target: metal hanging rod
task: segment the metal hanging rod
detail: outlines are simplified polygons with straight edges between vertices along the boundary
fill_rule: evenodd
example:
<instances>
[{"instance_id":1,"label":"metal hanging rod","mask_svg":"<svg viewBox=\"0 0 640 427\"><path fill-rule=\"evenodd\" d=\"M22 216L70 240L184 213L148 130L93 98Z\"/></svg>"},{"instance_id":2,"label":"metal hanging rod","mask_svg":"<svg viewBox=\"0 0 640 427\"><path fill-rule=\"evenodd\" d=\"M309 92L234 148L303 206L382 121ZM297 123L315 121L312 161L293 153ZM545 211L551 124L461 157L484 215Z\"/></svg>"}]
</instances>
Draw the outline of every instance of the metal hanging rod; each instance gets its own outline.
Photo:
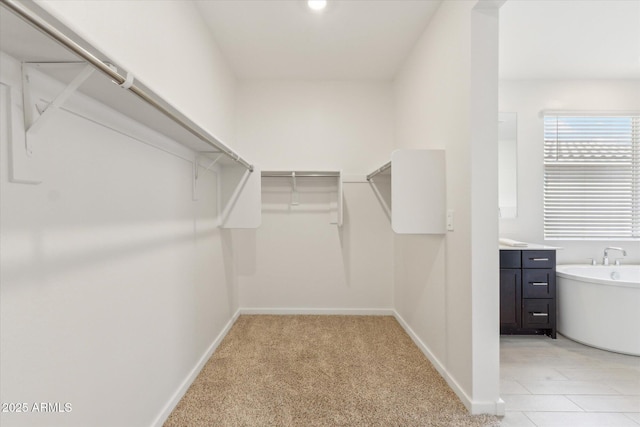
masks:
<instances>
[{"instance_id":1,"label":"metal hanging rod","mask_svg":"<svg viewBox=\"0 0 640 427\"><path fill-rule=\"evenodd\" d=\"M304 177L339 177L341 172L335 171L262 171L261 174L262 177L297 177L295 178Z\"/></svg>"},{"instance_id":2,"label":"metal hanging rod","mask_svg":"<svg viewBox=\"0 0 640 427\"><path fill-rule=\"evenodd\" d=\"M391 166L391 161L390 161L379 168L375 171L370 174L366 177L369 182L373 177L390 168Z\"/></svg>"},{"instance_id":3,"label":"metal hanging rod","mask_svg":"<svg viewBox=\"0 0 640 427\"><path fill-rule=\"evenodd\" d=\"M172 111L144 90L137 86L129 80L130 76L122 76L114 69L60 31L36 13L24 6L21 2L14 0L0 0L0 3L28 23L64 46L113 80L117 84L127 89L149 104L202 141L253 172L253 166L221 142L201 129L184 117Z\"/></svg>"}]
</instances>

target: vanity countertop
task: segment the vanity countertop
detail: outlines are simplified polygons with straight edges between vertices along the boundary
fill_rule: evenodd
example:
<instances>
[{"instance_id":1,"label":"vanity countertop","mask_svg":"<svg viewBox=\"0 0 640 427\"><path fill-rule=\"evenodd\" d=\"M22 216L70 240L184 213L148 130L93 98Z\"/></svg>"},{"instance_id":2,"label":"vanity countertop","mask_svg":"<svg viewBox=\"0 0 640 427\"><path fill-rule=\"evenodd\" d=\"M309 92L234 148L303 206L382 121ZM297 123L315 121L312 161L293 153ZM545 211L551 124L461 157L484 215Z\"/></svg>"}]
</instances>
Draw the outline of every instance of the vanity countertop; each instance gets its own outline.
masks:
<instances>
[{"instance_id":1,"label":"vanity countertop","mask_svg":"<svg viewBox=\"0 0 640 427\"><path fill-rule=\"evenodd\" d=\"M527 243L527 246L511 246L499 244L499 249L502 250L561 250L561 247L557 247L537 244Z\"/></svg>"},{"instance_id":2,"label":"vanity countertop","mask_svg":"<svg viewBox=\"0 0 640 427\"><path fill-rule=\"evenodd\" d=\"M502 250L557 250L563 248L557 247L544 245L532 243L524 242L507 238L499 238L499 249Z\"/></svg>"}]
</instances>

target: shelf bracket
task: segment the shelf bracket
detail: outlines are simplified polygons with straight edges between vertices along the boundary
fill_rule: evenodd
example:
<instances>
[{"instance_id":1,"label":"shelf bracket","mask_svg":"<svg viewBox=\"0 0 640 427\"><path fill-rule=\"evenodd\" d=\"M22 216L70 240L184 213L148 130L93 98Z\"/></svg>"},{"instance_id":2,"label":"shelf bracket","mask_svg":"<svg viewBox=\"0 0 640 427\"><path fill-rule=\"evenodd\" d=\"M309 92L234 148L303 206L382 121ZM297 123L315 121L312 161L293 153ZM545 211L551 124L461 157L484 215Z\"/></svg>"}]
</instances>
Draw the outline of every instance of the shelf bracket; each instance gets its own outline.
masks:
<instances>
[{"instance_id":1,"label":"shelf bracket","mask_svg":"<svg viewBox=\"0 0 640 427\"><path fill-rule=\"evenodd\" d=\"M366 177L367 180L370 181L377 175L383 172L388 169L392 166L392 162L390 161L385 164L377 169Z\"/></svg>"},{"instance_id":2,"label":"shelf bracket","mask_svg":"<svg viewBox=\"0 0 640 427\"><path fill-rule=\"evenodd\" d=\"M299 203L299 196L297 190L297 188L296 175L294 170L291 175L292 179L292 190L291 205L295 206L300 204Z\"/></svg>"},{"instance_id":3,"label":"shelf bracket","mask_svg":"<svg viewBox=\"0 0 640 427\"><path fill-rule=\"evenodd\" d=\"M32 100L30 91L28 70L29 66L38 65L47 65L50 63L22 63L22 79L25 131L26 136L25 141L27 156L32 156L34 153L34 147L30 137L34 136L42 126L77 90L91 75L95 69L93 66L87 64L83 69L69 84L69 85L58 94L55 99L48 104L41 110L36 104L39 114L37 117L31 107ZM54 63L59 66L62 63ZM70 64L77 65L77 63L71 63Z\"/></svg>"},{"instance_id":4,"label":"shelf bracket","mask_svg":"<svg viewBox=\"0 0 640 427\"><path fill-rule=\"evenodd\" d=\"M193 201L198 201L198 192L197 194L198 184L197 186L199 175L200 159L206 157L201 155L197 154L196 155L193 162ZM207 165L204 169L205 171L209 170L219 161L223 154L218 154L218 156Z\"/></svg>"}]
</instances>

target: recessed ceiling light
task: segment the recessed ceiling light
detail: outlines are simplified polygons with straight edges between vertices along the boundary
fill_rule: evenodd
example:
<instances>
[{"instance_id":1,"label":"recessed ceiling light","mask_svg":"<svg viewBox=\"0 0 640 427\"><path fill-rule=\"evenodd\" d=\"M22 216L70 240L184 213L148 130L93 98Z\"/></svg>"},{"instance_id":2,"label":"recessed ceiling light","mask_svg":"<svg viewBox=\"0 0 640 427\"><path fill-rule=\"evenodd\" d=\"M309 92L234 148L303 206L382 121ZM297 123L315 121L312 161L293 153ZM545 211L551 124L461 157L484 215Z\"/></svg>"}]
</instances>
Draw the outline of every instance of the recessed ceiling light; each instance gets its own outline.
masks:
<instances>
[{"instance_id":1,"label":"recessed ceiling light","mask_svg":"<svg viewBox=\"0 0 640 427\"><path fill-rule=\"evenodd\" d=\"M309 8L315 11L321 11L325 9L327 5L327 0L308 0L307 3Z\"/></svg>"}]
</instances>

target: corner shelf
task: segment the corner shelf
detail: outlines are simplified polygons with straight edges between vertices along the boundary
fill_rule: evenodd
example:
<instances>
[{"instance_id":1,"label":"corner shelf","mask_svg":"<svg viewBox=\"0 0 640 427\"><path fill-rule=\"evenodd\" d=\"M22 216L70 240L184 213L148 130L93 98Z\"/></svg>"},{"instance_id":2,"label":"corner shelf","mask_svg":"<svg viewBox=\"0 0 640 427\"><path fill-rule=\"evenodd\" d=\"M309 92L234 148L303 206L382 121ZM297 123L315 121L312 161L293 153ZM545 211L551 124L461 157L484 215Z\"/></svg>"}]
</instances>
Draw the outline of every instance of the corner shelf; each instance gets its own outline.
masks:
<instances>
[{"instance_id":1,"label":"corner shelf","mask_svg":"<svg viewBox=\"0 0 640 427\"><path fill-rule=\"evenodd\" d=\"M446 230L445 150L401 149L393 152L390 161L367 176L382 205L390 217L393 231L398 234L444 234Z\"/></svg>"}]
</instances>

